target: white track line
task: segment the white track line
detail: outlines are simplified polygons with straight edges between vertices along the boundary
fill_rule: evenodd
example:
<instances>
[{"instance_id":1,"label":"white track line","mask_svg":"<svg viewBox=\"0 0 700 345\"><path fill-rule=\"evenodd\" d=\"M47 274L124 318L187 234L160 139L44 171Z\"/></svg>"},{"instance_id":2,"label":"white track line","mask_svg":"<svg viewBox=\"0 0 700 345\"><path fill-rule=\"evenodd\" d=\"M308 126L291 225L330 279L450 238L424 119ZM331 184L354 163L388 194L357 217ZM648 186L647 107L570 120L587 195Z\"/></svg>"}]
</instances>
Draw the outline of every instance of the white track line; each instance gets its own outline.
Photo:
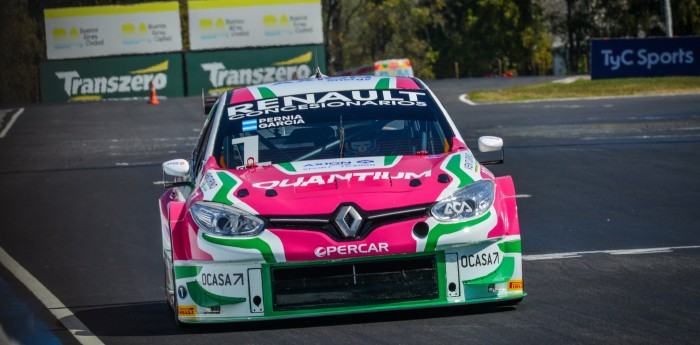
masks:
<instances>
[{"instance_id":1,"label":"white track line","mask_svg":"<svg viewBox=\"0 0 700 345\"><path fill-rule=\"evenodd\" d=\"M4 266L21 282L30 290L71 334L83 345L103 345L104 343L87 328L60 300L7 253L4 249L0 247L0 263Z\"/></svg>"},{"instance_id":2,"label":"white track line","mask_svg":"<svg viewBox=\"0 0 700 345\"><path fill-rule=\"evenodd\" d=\"M5 137L5 136L9 130L13 125L17 118L23 113L24 109L25 108L20 108L12 117L9 122L7 126L0 133L0 139Z\"/></svg>"},{"instance_id":3,"label":"white track line","mask_svg":"<svg viewBox=\"0 0 700 345\"><path fill-rule=\"evenodd\" d=\"M669 247L647 248L633 249L611 250L592 251L574 252L558 253L534 255L523 255L522 259L526 261L549 260L555 260L580 257L584 255L591 254L629 255L643 254L666 253L674 251L672 250L683 249L698 249L700 246L680 246L678 247Z\"/></svg>"},{"instance_id":4,"label":"white track line","mask_svg":"<svg viewBox=\"0 0 700 345\"><path fill-rule=\"evenodd\" d=\"M471 106L476 106L477 104L469 99L467 94L463 94L459 96L459 100L464 103L465 103Z\"/></svg>"}]
</instances>

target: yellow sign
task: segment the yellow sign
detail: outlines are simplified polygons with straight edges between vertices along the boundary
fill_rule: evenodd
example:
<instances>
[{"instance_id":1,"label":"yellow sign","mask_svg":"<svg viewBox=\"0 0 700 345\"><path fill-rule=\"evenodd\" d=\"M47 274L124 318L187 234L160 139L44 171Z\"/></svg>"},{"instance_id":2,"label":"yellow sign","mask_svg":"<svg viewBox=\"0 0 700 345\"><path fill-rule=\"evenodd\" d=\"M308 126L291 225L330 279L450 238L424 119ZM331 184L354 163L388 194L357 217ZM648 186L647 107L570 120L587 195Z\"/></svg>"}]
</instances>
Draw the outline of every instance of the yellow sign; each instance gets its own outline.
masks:
<instances>
[{"instance_id":1,"label":"yellow sign","mask_svg":"<svg viewBox=\"0 0 700 345\"><path fill-rule=\"evenodd\" d=\"M197 311L196 306L179 306L178 309L178 315L181 316L195 316L197 315Z\"/></svg>"},{"instance_id":2,"label":"yellow sign","mask_svg":"<svg viewBox=\"0 0 700 345\"><path fill-rule=\"evenodd\" d=\"M512 280L508 282L508 289L509 291L514 290L523 290L523 280Z\"/></svg>"}]
</instances>

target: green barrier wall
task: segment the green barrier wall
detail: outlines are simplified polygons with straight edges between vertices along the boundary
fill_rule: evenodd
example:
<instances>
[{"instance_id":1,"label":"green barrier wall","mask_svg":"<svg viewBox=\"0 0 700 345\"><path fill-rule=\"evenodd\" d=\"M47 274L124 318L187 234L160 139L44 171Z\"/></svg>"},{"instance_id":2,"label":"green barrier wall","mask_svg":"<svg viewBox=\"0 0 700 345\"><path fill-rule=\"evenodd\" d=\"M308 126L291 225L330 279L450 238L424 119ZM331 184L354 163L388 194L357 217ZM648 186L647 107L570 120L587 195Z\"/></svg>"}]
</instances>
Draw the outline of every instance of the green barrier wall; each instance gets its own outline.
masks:
<instances>
[{"instance_id":1,"label":"green barrier wall","mask_svg":"<svg viewBox=\"0 0 700 345\"><path fill-rule=\"evenodd\" d=\"M256 49L195 52L186 53L187 89L188 96L200 95L203 89L206 94L213 95L238 87L298 79L304 79L310 77L315 72L317 60L322 73L326 73L325 60L325 51L323 45L309 45L305 46L283 47Z\"/></svg>"},{"instance_id":2,"label":"green barrier wall","mask_svg":"<svg viewBox=\"0 0 700 345\"><path fill-rule=\"evenodd\" d=\"M150 83L153 82L159 97L179 97L184 96L184 80L182 54L178 53L102 58L56 61L42 61L40 65L41 91L42 101L65 101L144 98L150 97Z\"/></svg>"}]
</instances>

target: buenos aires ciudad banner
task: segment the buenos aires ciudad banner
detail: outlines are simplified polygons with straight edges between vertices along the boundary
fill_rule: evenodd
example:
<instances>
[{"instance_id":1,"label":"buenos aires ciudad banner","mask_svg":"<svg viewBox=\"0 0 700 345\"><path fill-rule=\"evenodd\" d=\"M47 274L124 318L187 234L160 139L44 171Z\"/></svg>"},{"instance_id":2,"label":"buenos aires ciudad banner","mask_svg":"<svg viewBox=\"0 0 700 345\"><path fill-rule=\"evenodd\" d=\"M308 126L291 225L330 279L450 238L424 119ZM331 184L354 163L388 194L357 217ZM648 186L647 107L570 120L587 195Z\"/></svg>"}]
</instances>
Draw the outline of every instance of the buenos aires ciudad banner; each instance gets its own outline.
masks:
<instances>
[{"instance_id":1,"label":"buenos aires ciudad banner","mask_svg":"<svg viewBox=\"0 0 700 345\"><path fill-rule=\"evenodd\" d=\"M190 50L197 50L290 45L323 44L323 32L320 0L191 0L187 2L188 10Z\"/></svg>"},{"instance_id":2,"label":"buenos aires ciudad banner","mask_svg":"<svg viewBox=\"0 0 700 345\"><path fill-rule=\"evenodd\" d=\"M182 53L168 53L149 55L84 59L78 60L42 61L40 65L41 93L42 101L86 101L112 99L146 99L149 95L151 83L159 96L172 97L179 97L184 96L184 83Z\"/></svg>"},{"instance_id":3,"label":"buenos aires ciudad banner","mask_svg":"<svg viewBox=\"0 0 700 345\"><path fill-rule=\"evenodd\" d=\"M186 54L187 88L189 96L200 95L203 89L205 94L215 95L231 89L245 86L308 78L314 74L317 62L321 71L325 74L325 51L323 45L311 45L307 46L281 47L239 50L193 52Z\"/></svg>"},{"instance_id":4,"label":"buenos aires ciudad banner","mask_svg":"<svg viewBox=\"0 0 700 345\"><path fill-rule=\"evenodd\" d=\"M49 60L132 54L142 54L178 51L182 50L181 28L178 1L123 5L78 7L51 9L44 9L47 57Z\"/></svg>"}]
</instances>

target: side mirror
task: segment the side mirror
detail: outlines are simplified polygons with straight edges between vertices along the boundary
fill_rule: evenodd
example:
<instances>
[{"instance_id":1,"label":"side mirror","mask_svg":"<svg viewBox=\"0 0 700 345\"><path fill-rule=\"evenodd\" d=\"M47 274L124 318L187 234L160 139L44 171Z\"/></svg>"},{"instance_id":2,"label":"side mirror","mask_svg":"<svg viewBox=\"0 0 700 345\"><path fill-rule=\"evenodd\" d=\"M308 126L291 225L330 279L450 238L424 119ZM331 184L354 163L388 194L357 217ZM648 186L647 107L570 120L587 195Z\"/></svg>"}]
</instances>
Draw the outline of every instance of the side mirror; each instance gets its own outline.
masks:
<instances>
[{"instance_id":1,"label":"side mirror","mask_svg":"<svg viewBox=\"0 0 700 345\"><path fill-rule=\"evenodd\" d=\"M163 185L165 188L185 186L192 186L191 182L183 181L190 173L190 165L188 161L184 159L175 159L162 163L163 173ZM170 182L166 180L166 175L169 176L175 177L174 181Z\"/></svg>"},{"instance_id":2,"label":"side mirror","mask_svg":"<svg viewBox=\"0 0 700 345\"><path fill-rule=\"evenodd\" d=\"M478 139L478 147L480 152L489 152L498 151L503 149L503 141L500 137L488 136L483 136Z\"/></svg>"},{"instance_id":3,"label":"side mirror","mask_svg":"<svg viewBox=\"0 0 700 345\"><path fill-rule=\"evenodd\" d=\"M501 155L500 159L481 161L479 163L483 165L504 164L504 149L503 142L502 138L493 136L483 136L478 139L478 145L479 151L484 153L491 152L500 151Z\"/></svg>"}]
</instances>

